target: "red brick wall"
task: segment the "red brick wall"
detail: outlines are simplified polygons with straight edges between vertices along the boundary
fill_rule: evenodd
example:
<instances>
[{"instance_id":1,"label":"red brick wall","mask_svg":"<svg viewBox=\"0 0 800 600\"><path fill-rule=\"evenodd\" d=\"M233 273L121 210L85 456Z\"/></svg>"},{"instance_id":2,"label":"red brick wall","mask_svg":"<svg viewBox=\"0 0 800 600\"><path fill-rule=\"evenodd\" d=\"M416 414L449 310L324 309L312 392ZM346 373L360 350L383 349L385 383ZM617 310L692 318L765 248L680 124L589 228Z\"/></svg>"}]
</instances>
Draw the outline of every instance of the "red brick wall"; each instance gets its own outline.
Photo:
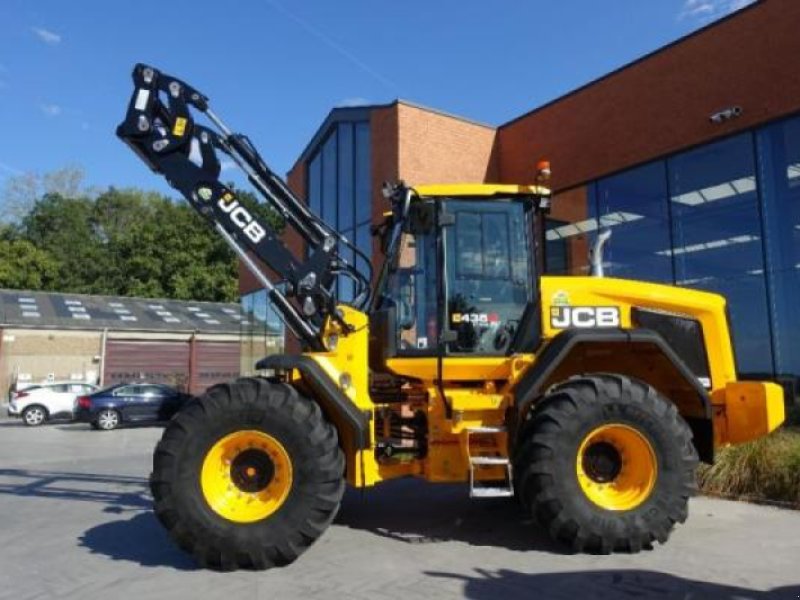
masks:
<instances>
[{"instance_id":1,"label":"red brick wall","mask_svg":"<svg viewBox=\"0 0 800 600\"><path fill-rule=\"evenodd\" d=\"M397 181L400 177L399 171L398 116L397 103L389 106L375 109L371 112L370 119L371 154L372 216L373 225L379 225L383 220L383 213L391 208L389 202L382 196L382 186L384 182ZM378 279L380 265L384 262L378 238L373 238L373 284Z\"/></svg>"},{"instance_id":2,"label":"red brick wall","mask_svg":"<svg viewBox=\"0 0 800 600\"><path fill-rule=\"evenodd\" d=\"M765 0L715 25L503 127L498 131L499 175L506 182L529 182L536 161L546 157L552 161L554 189L564 189L611 172L800 110L800 3L796 0ZM708 122L712 113L734 105L742 106L742 117L718 125Z\"/></svg>"},{"instance_id":3,"label":"red brick wall","mask_svg":"<svg viewBox=\"0 0 800 600\"><path fill-rule=\"evenodd\" d=\"M399 102L396 106L399 132L398 145L398 169L400 177L410 184L417 185L439 183L479 183L495 180L497 176L494 153L495 128Z\"/></svg>"},{"instance_id":4,"label":"red brick wall","mask_svg":"<svg viewBox=\"0 0 800 600\"><path fill-rule=\"evenodd\" d=\"M383 182L402 180L411 185L455 182L482 182L496 178L494 151L495 129L400 101L389 106L374 109L371 114L372 172L373 203L372 210L374 225L383 221L382 213L391 208L381 193ZM373 262L377 267L384 261L379 246L379 241L375 238L373 246Z\"/></svg>"}]
</instances>

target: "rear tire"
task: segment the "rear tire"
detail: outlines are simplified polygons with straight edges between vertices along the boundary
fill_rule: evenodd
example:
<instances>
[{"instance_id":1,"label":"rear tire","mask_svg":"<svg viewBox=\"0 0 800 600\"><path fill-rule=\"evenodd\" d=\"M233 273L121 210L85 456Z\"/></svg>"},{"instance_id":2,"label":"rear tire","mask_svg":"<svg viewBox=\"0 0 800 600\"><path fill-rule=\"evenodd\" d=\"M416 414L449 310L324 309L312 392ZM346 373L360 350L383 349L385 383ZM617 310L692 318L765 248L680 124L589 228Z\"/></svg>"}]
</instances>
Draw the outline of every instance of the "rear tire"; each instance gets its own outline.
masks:
<instances>
[{"instance_id":1,"label":"rear tire","mask_svg":"<svg viewBox=\"0 0 800 600\"><path fill-rule=\"evenodd\" d=\"M49 415L47 409L43 406L34 404L25 408L22 413L22 419L26 426L33 427L41 426L43 424L48 421Z\"/></svg>"},{"instance_id":2,"label":"rear tire","mask_svg":"<svg viewBox=\"0 0 800 600\"><path fill-rule=\"evenodd\" d=\"M698 460L690 429L672 404L646 383L619 375L597 374L572 378L554 388L535 406L521 431L515 458L516 489L522 503L553 538L575 551L605 554L615 551L635 552L651 547L654 541L665 543L676 523L684 522L688 514L688 500L695 488L694 473Z\"/></svg>"},{"instance_id":3,"label":"rear tire","mask_svg":"<svg viewBox=\"0 0 800 600\"><path fill-rule=\"evenodd\" d=\"M202 566L220 570L249 569L261 570L291 563L323 533L337 513L344 490L344 456L339 447L336 429L325 419L317 403L299 395L293 387L259 378L244 378L231 383L214 386L201 397L188 403L168 425L155 451L151 487L156 515L176 543ZM247 464L244 471L235 470L243 461Z\"/></svg>"}]
</instances>

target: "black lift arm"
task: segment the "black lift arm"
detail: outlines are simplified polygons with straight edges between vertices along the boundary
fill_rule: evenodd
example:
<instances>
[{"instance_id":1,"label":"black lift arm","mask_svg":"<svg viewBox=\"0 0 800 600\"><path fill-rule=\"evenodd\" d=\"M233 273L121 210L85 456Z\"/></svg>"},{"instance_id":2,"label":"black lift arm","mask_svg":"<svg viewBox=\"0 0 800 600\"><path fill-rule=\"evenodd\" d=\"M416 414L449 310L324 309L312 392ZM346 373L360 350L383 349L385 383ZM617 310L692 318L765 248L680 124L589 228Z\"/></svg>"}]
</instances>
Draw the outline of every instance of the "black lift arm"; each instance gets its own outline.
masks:
<instances>
[{"instance_id":1,"label":"black lift arm","mask_svg":"<svg viewBox=\"0 0 800 600\"><path fill-rule=\"evenodd\" d=\"M370 301L371 268L369 259L350 242L316 216L291 191L282 179L269 168L246 136L234 133L211 111L207 97L182 81L139 63L133 70L134 89L125 119L117 128L117 133L153 171L164 176L220 234L267 291L268 296L286 324L308 349L324 350L320 327L327 316L342 321L336 308L335 287L338 276L351 278L356 283L355 308L367 308ZM275 230L239 202L234 191L219 181L220 167L218 151L228 156L244 171L252 185L263 197L303 239L308 248L307 258L295 256L284 244ZM344 244L360 256L368 272L362 273L340 256L339 249ZM282 286L274 284L249 255L254 255L279 275ZM198 125L192 113L203 113L211 126Z\"/></svg>"}]
</instances>

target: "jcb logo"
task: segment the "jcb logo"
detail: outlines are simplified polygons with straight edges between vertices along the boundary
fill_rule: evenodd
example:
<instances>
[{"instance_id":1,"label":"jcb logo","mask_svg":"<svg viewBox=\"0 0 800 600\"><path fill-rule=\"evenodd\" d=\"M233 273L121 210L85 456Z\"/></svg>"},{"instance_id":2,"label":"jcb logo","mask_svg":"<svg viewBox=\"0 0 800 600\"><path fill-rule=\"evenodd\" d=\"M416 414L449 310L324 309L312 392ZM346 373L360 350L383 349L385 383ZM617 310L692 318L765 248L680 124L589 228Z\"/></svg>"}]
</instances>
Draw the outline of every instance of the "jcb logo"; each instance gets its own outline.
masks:
<instances>
[{"instance_id":1,"label":"jcb logo","mask_svg":"<svg viewBox=\"0 0 800 600\"><path fill-rule=\"evenodd\" d=\"M229 214L231 221L239 227L252 242L257 243L263 239L266 232L254 219L246 209L230 194L226 194L219 200L218 205L225 213Z\"/></svg>"},{"instance_id":2,"label":"jcb logo","mask_svg":"<svg viewBox=\"0 0 800 600\"><path fill-rule=\"evenodd\" d=\"M551 320L550 318L551 327L555 329L620 327L620 313L618 307L572 306L553 306L550 310Z\"/></svg>"}]
</instances>

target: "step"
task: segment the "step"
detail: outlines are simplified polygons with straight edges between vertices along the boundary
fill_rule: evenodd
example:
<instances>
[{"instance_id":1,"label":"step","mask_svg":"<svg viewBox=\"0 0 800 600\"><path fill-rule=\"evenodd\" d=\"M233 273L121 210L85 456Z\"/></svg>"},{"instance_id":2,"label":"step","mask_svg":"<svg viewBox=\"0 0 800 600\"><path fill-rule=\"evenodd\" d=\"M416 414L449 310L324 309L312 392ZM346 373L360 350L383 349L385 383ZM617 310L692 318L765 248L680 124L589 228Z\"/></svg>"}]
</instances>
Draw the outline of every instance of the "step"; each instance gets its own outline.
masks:
<instances>
[{"instance_id":1,"label":"step","mask_svg":"<svg viewBox=\"0 0 800 600\"><path fill-rule=\"evenodd\" d=\"M474 427L466 428L465 431L469 434L488 434L501 433L506 432L506 426L480 426L478 427Z\"/></svg>"},{"instance_id":2,"label":"step","mask_svg":"<svg viewBox=\"0 0 800 600\"><path fill-rule=\"evenodd\" d=\"M471 490L470 496L476 498L486 498L509 497L513 496L513 490L503 487L476 487Z\"/></svg>"},{"instance_id":3,"label":"step","mask_svg":"<svg viewBox=\"0 0 800 600\"><path fill-rule=\"evenodd\" d=\"M490 465L505 466L511 463L507 457L487 456L470 456L470 463L473 465Z\"/></svg>"}]
</instances>

